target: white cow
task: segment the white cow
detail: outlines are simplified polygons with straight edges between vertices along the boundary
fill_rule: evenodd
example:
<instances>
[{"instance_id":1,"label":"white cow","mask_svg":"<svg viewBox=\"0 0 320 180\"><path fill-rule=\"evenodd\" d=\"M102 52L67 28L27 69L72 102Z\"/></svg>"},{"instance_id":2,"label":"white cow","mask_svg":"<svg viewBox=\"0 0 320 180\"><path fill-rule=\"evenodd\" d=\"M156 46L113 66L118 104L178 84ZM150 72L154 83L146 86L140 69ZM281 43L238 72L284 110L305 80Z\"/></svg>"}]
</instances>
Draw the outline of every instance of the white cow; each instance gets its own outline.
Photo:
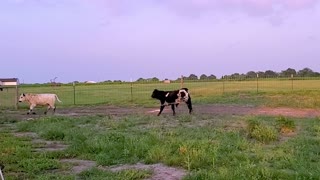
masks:
<instances>
[{"instance_id":1,"label":"white cow","mask_svg":"<svg viewBox=\"0 0 320 180\"><path fill-rule=\"evenodd\" d=\"M34 113L36 112L32 112L35 107L38 105L45 106L47 105L47 108L44 114L47 114L47 111L52 108L54 113L56 108L55 105L55 101L58 100L58 102L61 102L56 94L26 94L22 93L19 98L19 102L27 102L30 106L29 110L27 114L31 114L29 113L36 114Z\"/></svg>"}]
</instances>

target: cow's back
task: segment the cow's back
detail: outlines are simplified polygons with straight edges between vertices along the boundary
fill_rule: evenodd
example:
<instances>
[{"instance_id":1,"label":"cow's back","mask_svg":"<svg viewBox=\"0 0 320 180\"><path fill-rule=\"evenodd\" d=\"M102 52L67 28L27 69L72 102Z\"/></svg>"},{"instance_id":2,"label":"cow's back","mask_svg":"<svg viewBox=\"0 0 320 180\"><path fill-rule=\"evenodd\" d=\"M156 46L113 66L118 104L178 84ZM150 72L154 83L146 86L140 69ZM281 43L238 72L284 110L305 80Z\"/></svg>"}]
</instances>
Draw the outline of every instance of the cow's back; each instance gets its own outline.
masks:
<instances>
[{"instance_id":1,"label":"cow's back","mask_svg":"<svg viewBox=\"0 0 320 180\"><path fill-rule=\"evenodd\" d=\"M57 95L53 94L33 94L28 98L30 103L32 103L40 105L46 105L50 104L50 105L55 103L55 98L56 100L55 96Z\"/></svg>"}]
</instances>

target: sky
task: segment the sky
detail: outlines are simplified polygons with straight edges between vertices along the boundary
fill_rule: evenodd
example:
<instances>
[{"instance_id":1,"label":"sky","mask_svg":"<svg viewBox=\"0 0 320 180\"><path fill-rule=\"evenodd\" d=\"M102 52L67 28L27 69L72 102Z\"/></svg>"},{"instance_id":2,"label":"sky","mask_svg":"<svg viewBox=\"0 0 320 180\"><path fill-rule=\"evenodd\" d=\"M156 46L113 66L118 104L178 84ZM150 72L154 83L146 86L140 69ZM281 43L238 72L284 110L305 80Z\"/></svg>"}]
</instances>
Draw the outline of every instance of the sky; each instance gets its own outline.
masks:
<instances>
[{"instance_id":1,"label":"sky","mask_svg":"<svg viewBox=\"0 0 320 180\"><path fill-rule=\"evenodd\" d=\"M9 78L16 77L23 83L46 83L54 79L58 82L66 83L76 81L99 81L111 80L134 81L140 78L178 79L181 75L188 76L193 73L198 76L202 74L215 75L219 78L223 75L271 70L278 72L291 68L298 71L306 67L320 73L320 0L0 0L0 78Z\"/></svg>"}]
</instances>

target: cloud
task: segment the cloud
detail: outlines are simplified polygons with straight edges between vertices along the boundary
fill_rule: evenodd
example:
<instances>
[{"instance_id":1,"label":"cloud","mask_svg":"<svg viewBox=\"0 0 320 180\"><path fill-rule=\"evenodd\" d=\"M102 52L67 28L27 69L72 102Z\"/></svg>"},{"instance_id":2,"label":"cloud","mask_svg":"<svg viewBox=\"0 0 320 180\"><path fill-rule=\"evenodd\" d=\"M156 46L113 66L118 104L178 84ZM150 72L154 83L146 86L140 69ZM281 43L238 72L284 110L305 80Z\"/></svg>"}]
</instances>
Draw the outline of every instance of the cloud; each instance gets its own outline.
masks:
<instances>
[{"instance_id":1,"label":"cloud","mask_svg":"<svg viewBox=\"0 0 320 180\"><path fill-rule=\"evenodd\" d=\"M208 11L215 12L242 12L254 16L264 16L269 15L273 13L278 10L287 11L299 10L314 7L320 0L157 0L167 6L170 9L175 10L179 13L186 13L201 14Z\"/></svg>"},{"instance_id":2,"label":"cloud","mask_svg":"<svg viewBox=\"0 0 320 180\"><path fill-rule=\"evenodd\" d=\"M227 15L232 19L233 15L244 15L255 18L260 18L274 26L278 26L284 23L291 13L316 7L320 0L140 0L136 1L128 0L81 0L88 4L93 5L99 8L102 8L105 13L112 16L127 15L132 15L140 12L147 8L161 8L182 17L195 19L210 15L213 17L220 19L220 15Z\"/></svg>"},{"instance_id":3,"label":"cloud","mask_svg":"<svg viewBox=\"0 0 320 180\"><path fill-rule=\"evenodd\" d=\"M115 14L125 14L129 12L136 12L147 6L161 6L166 7L177 12L185 15L192 14L196 14L200 15L206 12L242 12L250 15L261 16L267 15L274 12L280 10L287 11L295 11L314 7L320 0L140 0L136 1L128 0L4 0L5 2L9 2L17 4L26 4L30 3L35 4L62 4L66 2L79 3L85 3L88 5L94 5L103 8L107 9Z\"/></svg>"},{"instance_id":4,"label":"cloud","mask_svg":"<svg viewBox=\"0 0 320 180\"><path fill-rule=\"evenodd\" d=\"M105 14L109 16L114 16L133 15L142 11L147 8L164 8L171 12L183 17L199 18L208 14L218 14L228 15L241 14L253 17L259 18L263 17L263 19L276 26L283 23L290 13L307 9L313 8L318 4L320 0L139 0L135 1L131 0L3 0L17 4L37 4L51 6L68 3L73 5L80 4L86 7L93 7Z\"/></svg>"}]
</instances>

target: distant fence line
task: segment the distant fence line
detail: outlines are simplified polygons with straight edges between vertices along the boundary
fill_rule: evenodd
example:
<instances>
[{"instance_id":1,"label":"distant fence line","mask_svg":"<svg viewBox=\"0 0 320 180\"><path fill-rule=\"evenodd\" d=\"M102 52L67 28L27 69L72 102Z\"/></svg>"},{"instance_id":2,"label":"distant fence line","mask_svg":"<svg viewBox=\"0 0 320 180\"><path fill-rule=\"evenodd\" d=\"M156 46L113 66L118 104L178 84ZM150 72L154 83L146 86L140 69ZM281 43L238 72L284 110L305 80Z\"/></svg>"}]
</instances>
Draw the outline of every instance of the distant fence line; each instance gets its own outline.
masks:
<instances>
[{"instance_id":1,"label":"distant fence line","mask_svg":"<svg viewBox=\"0 0 320 180\"><path fill-rule=\"evenodd\" d=\"M188 88L195 99L205 96L211 96L222 95L226 93L249 92L264 92L287 91L310 90L320 90L320 78L291 77L285 78L258 78L248 78L244 79L240 78L229 78L201 80L190 80L165 82L161 81L157 82L152 81L146 82L110 82L90 84L80 83L61 84L58 86L53 86L50 84L34 84L30 85L22 84L16 88L3 86L3 91L0 91L0 108L16 108L27 105L18 104L17 100L20 93L56 93L63 102L63 106L83 105L94 104L127 105L134 104L142 104L151 105L155 102L150 98L153 89L170 90L181 88L182 86Z\"/></svg>"}]
</instances>

